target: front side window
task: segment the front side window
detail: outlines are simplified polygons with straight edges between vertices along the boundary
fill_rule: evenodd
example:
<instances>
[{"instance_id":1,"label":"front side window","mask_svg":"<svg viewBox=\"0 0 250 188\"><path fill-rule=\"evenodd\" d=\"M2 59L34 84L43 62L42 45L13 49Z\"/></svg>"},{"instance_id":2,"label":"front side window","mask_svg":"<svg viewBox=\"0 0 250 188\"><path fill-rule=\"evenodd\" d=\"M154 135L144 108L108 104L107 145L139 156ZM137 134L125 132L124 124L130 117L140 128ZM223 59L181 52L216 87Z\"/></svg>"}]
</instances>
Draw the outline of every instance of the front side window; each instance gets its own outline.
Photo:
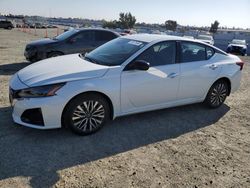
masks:
<instances>
[{"instance_id":1,"label":"front side window","mask_svg":"<svg viewBox=\"0 0 250 188\"><path fill-rule=\"evenodd\" d=\"M86 55L85 59L101 65L112 66L120 65L124 62L131 56L146 45L147 43L139 41L123 38L117 38L99 47L88 54Z\"/></svg>"},{"instance_id":2,"label":"front side window","mask_svg":"<svg viewBox=\"0 0 250 188\"><path fill-rule=\"evenodd\" d=\"M180 54L181 56L180 61L183 62L203 61L207 59L206 50L205 46L200 44L188 42L181 42L181 50Z\"/></svg>"},{"instance_id":3,"label":"front side window","mask_svg":"<svg viewBox=\"0 0 250 188\"><path fill-rule=\"evenodd\" d=\"M142 60L146 61L150 63L150 66L158 66L170 64L174 64L175 63L176 49L176 42L174 41L168 41L166 42L162 42L152 46L152 47L149 48L136 58L136 60Z\"/></svg>"},{"instance_id":4,"label":"front side window","mask_svg":"<svg viewBox=\"0 0 250 188\"><path fill-rule=\"evenodd\" d=\"M80 33L73 37L72 40L74 40L76 42L90 42L94 40L94 35L93 31L84 31Z\"/></svg>"}]
</instances>

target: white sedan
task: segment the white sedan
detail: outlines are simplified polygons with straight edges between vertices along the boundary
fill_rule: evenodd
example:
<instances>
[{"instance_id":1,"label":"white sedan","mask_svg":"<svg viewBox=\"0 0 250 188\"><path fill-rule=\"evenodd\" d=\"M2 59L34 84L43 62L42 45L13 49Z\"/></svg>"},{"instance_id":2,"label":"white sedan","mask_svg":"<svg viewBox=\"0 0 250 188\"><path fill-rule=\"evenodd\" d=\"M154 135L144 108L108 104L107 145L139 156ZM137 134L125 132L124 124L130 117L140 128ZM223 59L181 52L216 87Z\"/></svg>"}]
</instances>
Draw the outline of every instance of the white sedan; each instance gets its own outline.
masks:
<instances>
[{"instance_id":1,"label":"white sedan","mask_svg":"<svg viewBox=\"0 0 250 188\"><path fill-rule=\"evenodd\" d=\"M205 43L207 43L211 45L214 45L214 40L212 36L208 35L198 35L197 38L197 40L201 41Z\"/></svg>"},{"instance_id":2,"label":"white sedan","mask_svg":"<svg viewBox=\"0 0 250 188\"><path fill-rule=\"evenodd\" d=\"M94 133L102 127L107 120L126 115L187 104L203 102L209 107L214 108L221 106L229 94L239 89L243 62L236 56L230 55L210 45L194 40L171 36L142 34L117 38L105 44L86 55L78 54L68 55L47 59L31 65L17 72L10 81L10 100L13 107L13 118L16 123L29 127L43 129L59 128L63 126L69 127L76 133L83 135Z\"/></svg>"}]
</instances>

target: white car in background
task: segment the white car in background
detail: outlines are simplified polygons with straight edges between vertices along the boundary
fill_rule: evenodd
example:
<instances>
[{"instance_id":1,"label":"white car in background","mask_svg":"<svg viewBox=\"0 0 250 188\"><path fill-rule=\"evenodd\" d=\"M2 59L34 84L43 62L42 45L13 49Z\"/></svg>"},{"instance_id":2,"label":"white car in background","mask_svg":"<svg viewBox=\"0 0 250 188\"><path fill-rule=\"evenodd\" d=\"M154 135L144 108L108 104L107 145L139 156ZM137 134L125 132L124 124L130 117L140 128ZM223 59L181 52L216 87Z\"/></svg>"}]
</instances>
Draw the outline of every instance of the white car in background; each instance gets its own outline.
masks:
<instances>
[{"instance_id":1,"label":"white car in background","mask_svg":"<svg viewBox=\"0 0 250 188\"><path fill-rule=\"evenodd\" d=\"M247 56L247 51L248 45L246 41L247 40L234 39L228 44L227 51L226 49L227 53L239 54L243 56Z\"/></svg>"},{"instance_id":2,"label":"white car in background","mask_svg":"<svg viewBox=\"0 0 250 188\"><path fill-rule=\"evenodd\" d=\"M190 39L194 39L194 37L190 35L185 35L182 37Z\"/></svg>"},{"instance_id":3,"label":"white car in background","mask_svg":"<svg viewBox=\"0 0 250 188\"><path fill-rule=\"evenodd\" d=\"M93 133L100 129L109 119L114 119L120 116L193 103L204 102L209 108L217 108L222 105L228 95L239 88L243 63L237 56L230 55L212 46L197 41L174 36L160 35L138 34L115 39L94 50L85 56L78 54L68 55L46 59L25 68L16 73L10 81L10 100L13 107L13 118L16 123L33 128L46 129L59 128L63 126L69 127L78 134L85 135Z\"/></svg>"},{"instance_id":4,"label":"white car in background","mask_svg":"<svg viewBox=\"0 0 250 188\"><path fill-rule=\"evenodd\" d=\"M212 36L208 35L198 35L197 38L197 40L210 44L210 45L214 45L214 40Z\"/></svg>"}]
</instances>

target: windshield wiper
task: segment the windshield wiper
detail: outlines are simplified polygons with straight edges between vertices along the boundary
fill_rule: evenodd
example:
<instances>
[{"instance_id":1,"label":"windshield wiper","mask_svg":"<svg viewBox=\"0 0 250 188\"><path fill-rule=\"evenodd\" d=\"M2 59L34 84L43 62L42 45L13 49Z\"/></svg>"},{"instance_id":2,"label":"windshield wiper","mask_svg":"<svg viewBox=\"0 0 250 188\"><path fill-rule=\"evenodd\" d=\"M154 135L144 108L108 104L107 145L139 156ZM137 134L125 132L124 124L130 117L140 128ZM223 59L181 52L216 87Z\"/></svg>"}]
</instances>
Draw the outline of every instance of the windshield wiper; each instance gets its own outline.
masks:
<instances>
[{"instance_id":1,"label":"windshield wiper","mask_svg":"<svg viewBox=\"0 0 250 188\"><path fill-rule=\"evenodd\" d=\"M95 60L92 58L85 56L84 59L92 63L97 64L101 64L99 63Z\"/></svg>"}]
</instances>

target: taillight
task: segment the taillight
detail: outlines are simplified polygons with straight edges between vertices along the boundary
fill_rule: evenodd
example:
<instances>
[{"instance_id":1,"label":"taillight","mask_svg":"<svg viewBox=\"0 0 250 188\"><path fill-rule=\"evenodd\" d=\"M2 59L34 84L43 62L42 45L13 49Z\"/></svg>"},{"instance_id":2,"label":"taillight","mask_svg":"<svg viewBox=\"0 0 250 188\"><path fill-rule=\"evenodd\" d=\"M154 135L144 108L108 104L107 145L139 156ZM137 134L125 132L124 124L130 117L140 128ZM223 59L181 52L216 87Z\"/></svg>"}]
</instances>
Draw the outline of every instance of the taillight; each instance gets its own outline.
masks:
<instances>
[{"instance_id":1,"label":"taillight","mask_svg":"<svg viewBox=\"0 0 250 188\"><path fill-rule=\"evenodd\" d=\"M239 67L240 65L240 70L242 70L244 65L244 62L238 62L236 63Z\"/></svg>"}]
</instances>

